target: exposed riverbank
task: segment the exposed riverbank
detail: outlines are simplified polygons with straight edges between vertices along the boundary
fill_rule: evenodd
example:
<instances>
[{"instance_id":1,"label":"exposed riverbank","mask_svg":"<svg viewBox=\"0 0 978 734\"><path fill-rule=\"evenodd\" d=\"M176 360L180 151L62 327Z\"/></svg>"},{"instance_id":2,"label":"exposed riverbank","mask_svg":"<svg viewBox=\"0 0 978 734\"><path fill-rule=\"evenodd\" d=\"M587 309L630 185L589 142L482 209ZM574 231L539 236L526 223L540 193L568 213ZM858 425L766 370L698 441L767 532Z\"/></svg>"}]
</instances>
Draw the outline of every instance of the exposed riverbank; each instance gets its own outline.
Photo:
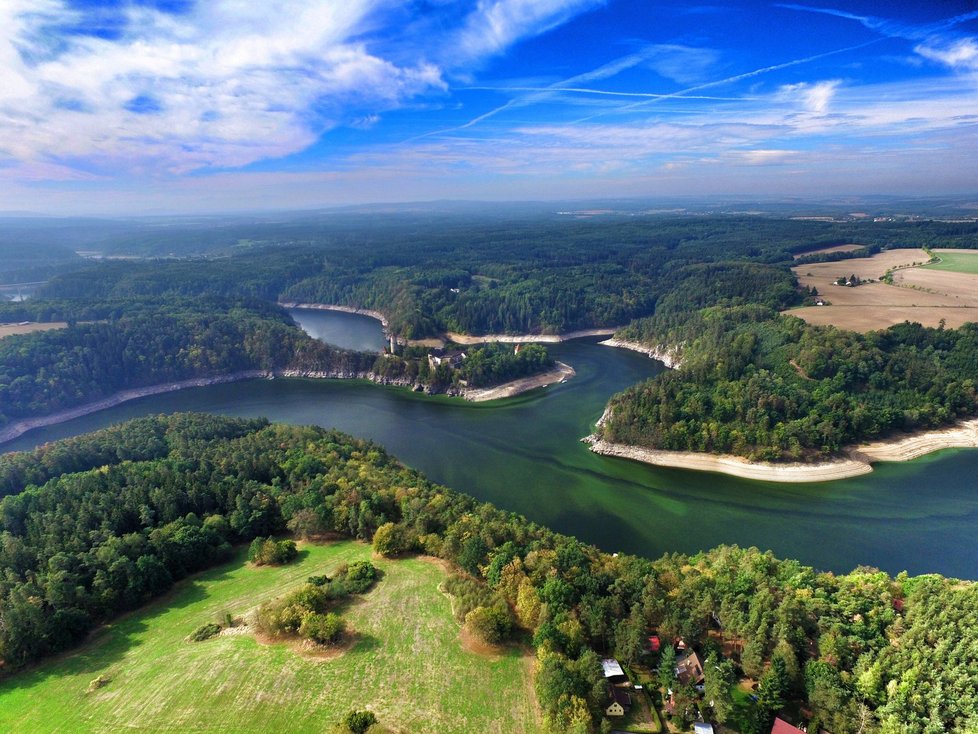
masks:
<instances>
[{"instance_id":1,"label":"exposed riverbank","mask_svg":"<svg viewBox=\"0 0 978 734\"><path fill-rule=\"evenodd\" d=\"M599 342L600 345L619 348L626 349L644 354L651 358L661 362L669 369L677 369L681 366L682 362L677 350L673 349L668 349L662 346L649 346L641 343L612 338Z\"/></svg>"},{"instance_id":2,"label":"exposed riverbank","mask_svg":"<svg viewBox=\"0 0 978 734\"><path fill-rule=\"evenodd\" d=\"M847 457L814 463L786 463L752 462L742 457L730 455L660 450L606 441L595 434L582 439L595 453L633 460L657 466L721 473L741 478L784 483L815 483L851 478L873 472L872 463L880 461L893 462L909 461L930 453L950 448L978 448L978 419L972 419L945 429L922 432L860 445L846 449ZM599 427L608 418L610 407L598 422Z\"/></svg>"},{"instance_id":3,"label":"exposed riverbank","mask_svg":"<svg viewBox=\"0 0 978 734\"><path fill-rule=\"evenodd\" d=\"M556 369L540 374L522 378L493 387L483 388L465 388L460 395L469 401L480 402L511 397L525 392L557 383L561 383L575 376L576 372L571 366L561 362L556 362Z\"/></svg>"},{"instance_id":4,"label":"exposed riverbank","mask_svg":"<svg viewBox=\"0 0 978 734\"><path fill-rule=\"evenodd\" d=\"M179 390L187 388L222 384L261 377L264 373L257 371L247 371L221 376L198 378L131 389L118 392L106 398L44 416L17 421L0 430L0 444L10 441L32 430L61 423L122 404L135 399Z\"/></svg>"},{"instance_id":5,"label":"exposed riverbank","mask_svg":"<svg viewBox=\"0 0 978 734\"><path fill-rule=\"evenodd\" d=\"M357 372L341 370L318 371L310 370L278 369L270 371L252 370L217 376L197 378L148 386L120 391L106 398L44 416L17 421L0 430L0 445L13 440L32 430L62 423L142 398L191 388L217 385L253 379L296 378L315 379L364 380L383 385L409 388L414 391L432 393L419 383L401 378L389 378L370 372ZM514 396L537 388L564 381L575 375L574 369L558 361L556 369L541 374L529 376L488 388L451 388L443 394L475 402L481 402Z\"/></svg>"},{"instance_id":6,"label":"exposed riverbank","mask_svg":"<svg viewBox=\"0 0 978 734\"><path fill-rule=\"evenodd\" d=\"M526 343L560 343L576 339L613 335L617 328L598 328L572 331L561 334L526 334L520 335L498 334L491 334L478 336L449 332L445 335L447 339L458 344L469 345L496 342L501 343L519 344Z\"/></svg>"},{"instance_id":7,"label":"exposed riverbank","mask_svg":"<svg viewBox=\"0 0 978 734\"><path fill-rule=\"evenodd\" d=\"M447 342L463 345L470 345L499 342L513 344L536 343L560 343L576 339L614 335L618 327L610 327L572 331L561 334L503 334L471 335L454 332L447 332L440 337L406 340L401 337L395 337L399 343L414 346L441 347ZM333 311L367 316L377 320L382 324L386 337L391 336L387 318L380 312L368 309L351 307L342 305L280 301L277 305L289 309L301 309Z\"/></svg>"},{"instance_id":8,"label":"exposed riverbank","mask_svg":"<svg viewBox=\"0 0 978 734\"><path fill-rule=\"evenodd\" d=\"M389 335L389 325L385 316L380 312L372 310L339 305L312 303L290 302L283 302L279 301L278 305L283 308L290 309L299 309L332 311L366 316L378 320L382 325L385 335Z\"/></svg>"}]
</instances>

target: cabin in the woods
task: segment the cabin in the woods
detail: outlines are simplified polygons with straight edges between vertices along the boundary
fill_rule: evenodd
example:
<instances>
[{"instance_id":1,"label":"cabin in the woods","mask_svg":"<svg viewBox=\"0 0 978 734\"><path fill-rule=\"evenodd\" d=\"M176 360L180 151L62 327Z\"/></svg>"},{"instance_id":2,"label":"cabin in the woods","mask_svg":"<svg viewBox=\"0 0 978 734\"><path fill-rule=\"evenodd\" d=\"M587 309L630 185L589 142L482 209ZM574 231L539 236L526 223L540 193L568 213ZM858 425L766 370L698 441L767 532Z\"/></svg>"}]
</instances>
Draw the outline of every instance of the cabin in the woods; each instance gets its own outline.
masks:
<instances>
[{"instance_id":1,"label":"cabin in the woods","mask_svg":"<svg viewBox=\"0 0 978 734\"><path fill-rule=\"evenodd\" d=\"M677 679L683 684L698 684L703 682L705 678L702 663L695 651L691 650L676 662L675 674Z\"/></svg>"},{"instance_id":2,"label":"cabin in the woods","mask_svg":"<svg viewBox=\"0 0 978 734\"><path fill-rule=\"evenodd\" d=\"M629 692L624 688L612 685L609 685L609 696L610 702L605 711L606 715L610 716L619 717L624 716L627 711L631 708L631 701Z\"/></svg>"},{"instance_id":3,"label":"cabin in the woods","mask_svg":"<svg viewBox=\"0 0 978 734\"><path fill-rule=\"evenodd\" d=\"M443 364L453 367L458 366L467 356L465 352L460 350L440 350L431 352L428 356L429 366L432 370Z\"/></svg>"},{"instance_id":4,"label":"cabin in the woods","mask_svg":"<svg viewBox=\"0 0 978 734\"><path fill-rule=\"evenodd\" d=\"M770 734L806 734L804 731L788 723L780 718L775 718L775 720Z\"/></svg>"}]
</instances>

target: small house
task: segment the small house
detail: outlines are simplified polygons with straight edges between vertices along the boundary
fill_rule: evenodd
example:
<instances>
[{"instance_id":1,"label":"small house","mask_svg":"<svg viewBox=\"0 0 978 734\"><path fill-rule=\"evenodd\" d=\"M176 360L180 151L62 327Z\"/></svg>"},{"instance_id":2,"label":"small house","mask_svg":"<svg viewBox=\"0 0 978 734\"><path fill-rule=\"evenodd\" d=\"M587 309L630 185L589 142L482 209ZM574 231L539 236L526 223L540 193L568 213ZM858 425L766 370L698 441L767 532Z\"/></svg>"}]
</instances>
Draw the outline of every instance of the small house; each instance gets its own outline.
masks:
<instances>
[{"instance_id":1,"label":"small house","mask_svg":"<svg viewBox=\"0 0 978 734\"><path fill-rule=\"evenodd\" d=\"M770 734L806 734L804 731L788 723L780 718L775 718L775 720Z\"/></svg>"},{"instance_id":2,"label":"small house","mask_svg":"<svg viewBox=\"0 0 978 734\"><path fill-rule=\"evenodd\" d=\"M623 688L612 685L609 688L610 703L605 710L605 714L609 716L619 717L624 716L627 711L631 708L631 701L629 693Z\"/></svg>"},{"instance_id":3,"label":"small house","mask_svg":"<svg viewBox=\"0 0 978 734\"><path fill-rule=\"evenodd\" d=\"M432 370L443 364L453 367L458 366L467 356L464 351L456 350L441 350L431 352L428 356L429 366Z\"/></svg>"},{"instance_id":4,"label":"small house","mask_svg":"<svg viewBox=\"0 0 978 734\"><path fill-rule=\"evenodd\" d=\"M653 635L648 637L648 648L649 652L654 653L659 653L661 649L661 641L659 635Z\"/></svg>"},{"instance_id":5,"label":"small house","mask_svg":"<svg viewBox=\"0 0 978 734\"><path fill-rule=\"evenodd\" d=\"M610 683L624 683L628 680L624 671L616 659L603 659L601 663L605 679Z\"/></svg>"},{"instance_id":6,"label":"small house","mask_svg":"<svg viewBox=\"0 0 978 734\"><path fill-rule=\"evenodd\" d=\"M712 724L704 722L696 722L693 726L694 734L714 734L714 729Z\"/></svg>"},{"instance_id":7,"label":"small house","mask_svg":"<svg viewBox=\"0 0 978 734\"><path fill-rule=\"evenodd\" d=\"M700 660L696 652L691 650L676 662L675 674L678 680L683 684L697 684L702 683L705 679L702 662Z\"/></svg>"}]
</instances>

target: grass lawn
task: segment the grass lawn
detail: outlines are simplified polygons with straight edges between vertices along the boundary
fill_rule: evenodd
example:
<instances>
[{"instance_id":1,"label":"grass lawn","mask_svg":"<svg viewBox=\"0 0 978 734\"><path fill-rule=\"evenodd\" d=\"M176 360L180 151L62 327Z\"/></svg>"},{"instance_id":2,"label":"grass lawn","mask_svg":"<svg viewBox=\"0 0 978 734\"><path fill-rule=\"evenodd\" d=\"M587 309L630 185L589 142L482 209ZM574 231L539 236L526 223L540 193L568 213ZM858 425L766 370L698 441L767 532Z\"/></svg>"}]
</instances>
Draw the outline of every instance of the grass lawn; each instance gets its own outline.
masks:
<instances>
[{"instance_id":1,"label":"grass lawn","mask_svg":"<svg viewBox=\"0 0 978 734\"><path fill-rule=\"evenodd\" d=\"M978 250L974 254L968 253L937 253L940 258L941 262L925 266L930 269L944 270L969 274L978 274Z\"/></svg>"},{"instance_id":2,"label":"grass lawn","mask_svg":"<svg viewBox=\"0 0 978 734\"><path fill-rule=\"evenodd\" d=\"M639 691L632 694L632 708L625 716L619 719L610 719L615 730L643 734L657 734L663 730L656 711L650 703L649 698L644 691Z\"/></svg>"},{"instance_id":3,"label":"grass lawn","mask_svg":"<svg viewBox=\"0 0 978 734\"><path fill-rule=\"evenodd\" d=\"M749 722L753 721L756 715L756 703L750 698L751 694L741 686L734 686L731 691L734 705L730 719L726 724L737 731L749 729Z\"/></svg>"},{"instance_id":4,"label":"grass lawn","mask_svg":"<svg viewBox=\"0 0 978 734\"><path fill-rule=\"evenodd\" d=\"M282 568L255 568L245 565L243 551L232 562L181 583L168 597L119 620L72 654L47 662L0 685L0 732L328 732L351 708L370 709L389 730L408 732L533 732L538 730L528 660L514 650L492 659L462 650L447 598L436 588L446 574L438 565L416 558L395 561L373 560L385 574L376 587L342 613L358 637L352 649L332 660L310 660L283 645L260 645L250 636L222 636L198 643L185 643L185 637L200 625L221 618L227 611L237 616L302 584L309 575L331 572L340 563L371 558L370 546L348 541L327 545L305 545L298 561ZM112 681L94 692L88 692L90 682L102 674Z\"/></svg>"}]
</instances>

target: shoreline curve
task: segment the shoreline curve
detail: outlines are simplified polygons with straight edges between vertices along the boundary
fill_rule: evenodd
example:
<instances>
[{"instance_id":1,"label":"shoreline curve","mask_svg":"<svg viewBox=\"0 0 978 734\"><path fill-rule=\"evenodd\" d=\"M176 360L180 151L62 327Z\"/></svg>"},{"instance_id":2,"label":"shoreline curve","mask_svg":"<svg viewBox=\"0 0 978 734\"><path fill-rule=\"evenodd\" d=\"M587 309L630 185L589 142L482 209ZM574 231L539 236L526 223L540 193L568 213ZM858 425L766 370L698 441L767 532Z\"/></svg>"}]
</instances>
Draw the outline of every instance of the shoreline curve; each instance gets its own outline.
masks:
<instances>
[{"instance_id":1,"label":"shoreline curve","mask_svg":"<svg viewBox=\"0 0 978 734\"><path fill-rule=\"evenodd\" d=\"M660 345L651 346L632 341L622 340L613 337L600 342L599 345L624 349L637 352L645 355L652 359L661 362L667 369L679 369L682 365L682 359L677 348L670 349Z\"/></svg>"},{"instance_id":2,"label":"shoreline curve","mask_svg":"<svg viewBox=\"0 0 978 734\"><path fill-rule=\"evenodd\" d=\"M314 379L363 380L382 385L407 388L420 392L413 381L386 378L371 372L322 371L286 369L270 370L248 370L229 374L187 379L119 391L105 398L43 416L28 418L9 424L0 430L0 446L16 439L33 430L53 426L108 409L133 400L198 387L203 387L255 379ZM488 388L464 388L457 393L448 395L472 402L482 402L514 396L569 379L577 373L568 365L558 362L556 369L541 374L529 376Z\"/></svg>"},{"instance_id":3,"label":"shoreline curve","mask_svg":"<svg viewBox=\"0 0 978 734\"><path fill-rule=\"evenodd\" d=\"M941 450L955 448L978 448L978 418L962 421L954 426L871 442L850 447L845 451L847 457L815 463L789 463L751 462L741 456L660 450L605 441L594 434L582 439L597 454L628 459L656 466L720 473L740 478L782 483L815 483L850 478L873 472L872 464L879 462L907 462ZM598 425L608 418L607 409Z\"/></svg>"},{"instance_id":4,"label":"shoreline curve","mask_svg":"<svg viewBox=\"0 0 978 734\"><path fill-rule=\"evenodd\" d=\"M439 337L406 340L401 337L394 337L402 344L429 346L434 346L434 341L443 343L447 340L460 345L470 345L496 342L513 344L534 343L559 343L582 338L611 336L621 327L606 327L571 331L561 334L500 334L472 335L455 332L445 332ZM279 301L276 305L288 309L325 310L367 316L379 321L382 325L386 336L391 337L388 320L384 314L374 310L341 305L285 301Z\"/></svg>"}]
</instances>

